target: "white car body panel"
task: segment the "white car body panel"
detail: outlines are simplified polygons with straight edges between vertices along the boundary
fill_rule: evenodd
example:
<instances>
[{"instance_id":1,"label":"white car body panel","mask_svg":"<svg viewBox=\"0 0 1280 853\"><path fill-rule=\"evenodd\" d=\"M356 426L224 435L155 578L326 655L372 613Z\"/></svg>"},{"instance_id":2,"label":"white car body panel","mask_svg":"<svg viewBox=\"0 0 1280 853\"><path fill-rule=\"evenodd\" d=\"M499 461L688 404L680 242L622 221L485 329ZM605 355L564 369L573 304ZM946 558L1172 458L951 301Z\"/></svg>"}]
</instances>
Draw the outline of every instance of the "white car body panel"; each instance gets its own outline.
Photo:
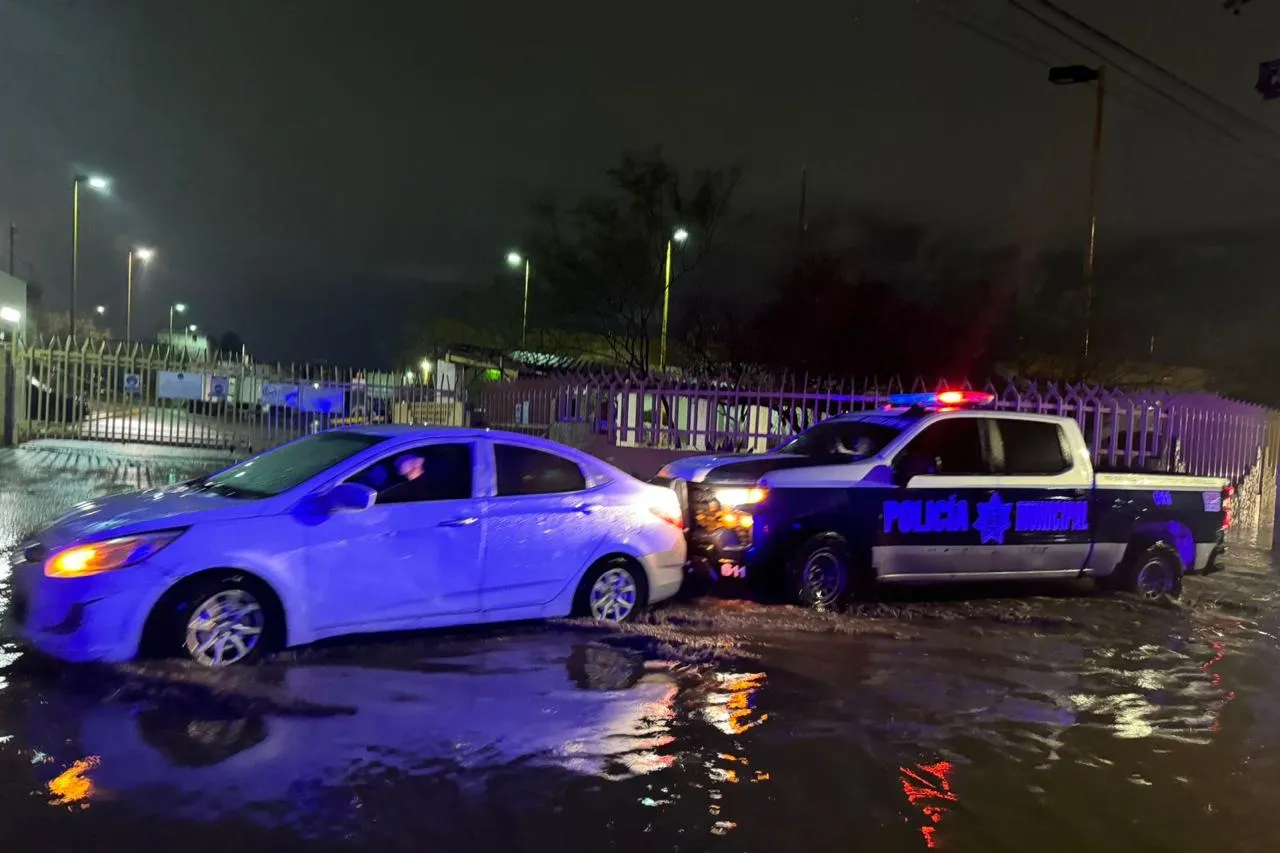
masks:
<instances>
[{"instance_id":1,"label":"white car body panel","mask_svg":"<svg viewBox=\"0 0 1280 853\"><path fill-rule=\"evenodd\" d=\"M669 490L648 485L586 454L546 440L493 431L434 428L370 427L348 431L384 435L386 440L277 496L255 500L224 497L181 485L111 497L79 505L36 536L44 555L36 562L19 560L12 569L16 590L30 605L17 633L30 644L54 656L76 661L117 661L136 657L149 613L164 593L184 578L209 570L238 570L257 576L277 593L286 614L289 647L337 635L569 616L582 575L601 557L618 554L633 558L642 568L650 605L674 596L682 583L686 547L682 530L651 511L669 498ZM305 502L377 461L419 446L435 443L473 442L476 448L472 499L376 504L364 510L313 517L301 512ZM556 454L579 465L588 479L588 490L556 495L495 497L491 445L496 441ZM42 560L74 544L176 528L187 528L176 540L140 564L83 578L56 579L43 576Z\"/></svg>"}]
</instances>

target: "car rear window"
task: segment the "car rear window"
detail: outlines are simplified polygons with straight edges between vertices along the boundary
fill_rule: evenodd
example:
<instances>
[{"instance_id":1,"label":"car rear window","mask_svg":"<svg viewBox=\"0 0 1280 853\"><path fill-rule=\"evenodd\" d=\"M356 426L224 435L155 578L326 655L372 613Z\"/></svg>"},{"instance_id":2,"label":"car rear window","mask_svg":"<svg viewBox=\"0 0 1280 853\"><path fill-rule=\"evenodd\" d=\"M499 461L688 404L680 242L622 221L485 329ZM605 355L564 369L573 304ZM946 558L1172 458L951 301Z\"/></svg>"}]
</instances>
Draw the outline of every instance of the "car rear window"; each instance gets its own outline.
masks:
<instances>
[{"instance_id":1,"label":"car rear window","mask_svg":"<svg viewBox=\"0 0 1280 853\"><path fill-rule=\"evenodd\" d=\"M580 467L572 461L558 455L530 448L507 444L495 444L496 496L511 496L562 493L586 490L587 485L585 477Z\"/></svg>"}]
</instances>

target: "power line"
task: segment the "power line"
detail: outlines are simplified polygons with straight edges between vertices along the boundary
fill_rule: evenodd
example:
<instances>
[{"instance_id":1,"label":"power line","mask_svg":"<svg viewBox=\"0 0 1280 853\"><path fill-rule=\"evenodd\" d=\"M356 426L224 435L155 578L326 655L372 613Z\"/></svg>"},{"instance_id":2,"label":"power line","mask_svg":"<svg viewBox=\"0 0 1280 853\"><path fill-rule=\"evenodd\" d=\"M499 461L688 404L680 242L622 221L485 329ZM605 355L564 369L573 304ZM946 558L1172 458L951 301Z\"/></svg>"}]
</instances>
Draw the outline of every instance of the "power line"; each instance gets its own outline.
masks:
<instances>
[{"instance_id":1,"label":"power line","mask_svg":"<svg viewBox=\"0 0 1280 853\"><path fill-rule=\"evenodd\" d=\"M1049 0L1035 0L1039 3L1088 33L1127 55L1135 59L1169 79L1188 89L1247 123L1280 141L1280 132L1247 115L1142 54L1122 43L1113 37L1063 9Z\"/></svg>"},{"instance_id":2,"label":"power line","mask_svg":"<svg viewBox=\"0 0 1280 853\"><path fill-rule=\"evenodd\" d=\"M1023 46L993 31L992 22L973 16L980 23L966 19L948 7L941 5L929 5L929 9L969 32L1043 68L1052 66L1056 62ZM1128 90L1113 86L1109 88L1109 93L1114 99L1150 116L1168 122L1175 122L1174 116L1158 111ZM1245 151L1272 164L1280 161L1245 145ZM1203 139L1222 142L1222 137L1201 133ZM1208 121L1197 113L1192 112L1191 116L1202 122ZM1198 124L1192 124L1197 131L1203 131ZM1243 143L1238 137L1232 137L1235 141ZM1184 105L1178 104L1185 111L1189 109ZM1144 83L1150 90L1155 88ZM1214 126L1220 133L1225 131Z\"/></svg>"},{"instance_id":3,"label":"power line","mask_svg":"<svg viewBox=\"0 0 1280 853\"><path fill-rule=\"evenodd\" d=\"M1116 69L1131 78L1139 84L1193 117L1211 126L1246 149L1273 162L1280 162L1270 155L1253 148L1248 141L1223 125L1204 115L1175 96L1161 89L1123 66L1115 65ZM1011 5L1074 44L1102 59L1114 63L1112 59L1102 52L1017 0L1007 0Z\"/></svg>"}]
</instances>

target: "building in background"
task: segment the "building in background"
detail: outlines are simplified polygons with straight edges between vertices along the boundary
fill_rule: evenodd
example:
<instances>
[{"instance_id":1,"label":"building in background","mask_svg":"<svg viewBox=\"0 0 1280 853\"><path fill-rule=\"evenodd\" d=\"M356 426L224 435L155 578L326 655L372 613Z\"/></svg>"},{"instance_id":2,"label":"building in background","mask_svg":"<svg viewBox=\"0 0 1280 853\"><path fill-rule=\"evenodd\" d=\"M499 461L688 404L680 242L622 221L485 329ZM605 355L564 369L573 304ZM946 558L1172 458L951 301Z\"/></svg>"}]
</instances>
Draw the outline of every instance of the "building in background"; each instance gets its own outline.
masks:
<instances>
[{"instance_id":1,"label":"building in background","mask_svg":"<svg viewBox=\"0 0 1280 853\"><path fill-rule=\"evenodd\" d=\"M175 352L183 352L191 359L204 359L210 355L211 344L207 336L186 330L176 330L172 332L164 330L157 333L157 343L162 347L168 347Z\"/></svg>"},{"instance_id":2,"label":"building in background","mask_svg":"<svg viewBox=\"0 0 1280 853\"><path fill-rule=\"evenodd\" d=\"M0 335L5 340L11 340L16 336L29 337L34 330L31 319L33 303L31 296L32 287L25 281L0 271Z\"/></svg>"}]
</instances>

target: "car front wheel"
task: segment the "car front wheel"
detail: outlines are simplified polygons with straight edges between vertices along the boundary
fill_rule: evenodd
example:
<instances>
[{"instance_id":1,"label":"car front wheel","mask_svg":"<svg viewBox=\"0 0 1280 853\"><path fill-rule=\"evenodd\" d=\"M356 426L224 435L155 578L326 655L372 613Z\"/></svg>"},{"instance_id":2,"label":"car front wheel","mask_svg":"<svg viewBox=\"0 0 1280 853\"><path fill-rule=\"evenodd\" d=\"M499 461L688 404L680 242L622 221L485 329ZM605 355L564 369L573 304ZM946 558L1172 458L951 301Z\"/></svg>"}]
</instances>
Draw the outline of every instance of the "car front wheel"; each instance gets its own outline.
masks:
<instances>
[{"instance_id":1,"label":"car front wheel","mask_svg":"<svg viewBox=\"0 0 1280 853\"><path fill-rule=\"evenodd\" d=\"M267 596L254 585L234 576L196 584L182 596L173 620L176 644L192 662L212 669L251 663L270 651L278 631L274 611Z\"/></svg>"},{"instance_id":2,"label":"car front wheel","mask_svg":"<svg viewBox=\"0 0 1280 853\"><path fill-rule=\"evenodd\" d=\"M835 533L823 533L814 536L804 543L791 560L788 569L792 596L799 605L822 610L835 607L843 601L850 591L853 580L853 565L848 542L841 536Z\"/></svg>"}]
</instances>

